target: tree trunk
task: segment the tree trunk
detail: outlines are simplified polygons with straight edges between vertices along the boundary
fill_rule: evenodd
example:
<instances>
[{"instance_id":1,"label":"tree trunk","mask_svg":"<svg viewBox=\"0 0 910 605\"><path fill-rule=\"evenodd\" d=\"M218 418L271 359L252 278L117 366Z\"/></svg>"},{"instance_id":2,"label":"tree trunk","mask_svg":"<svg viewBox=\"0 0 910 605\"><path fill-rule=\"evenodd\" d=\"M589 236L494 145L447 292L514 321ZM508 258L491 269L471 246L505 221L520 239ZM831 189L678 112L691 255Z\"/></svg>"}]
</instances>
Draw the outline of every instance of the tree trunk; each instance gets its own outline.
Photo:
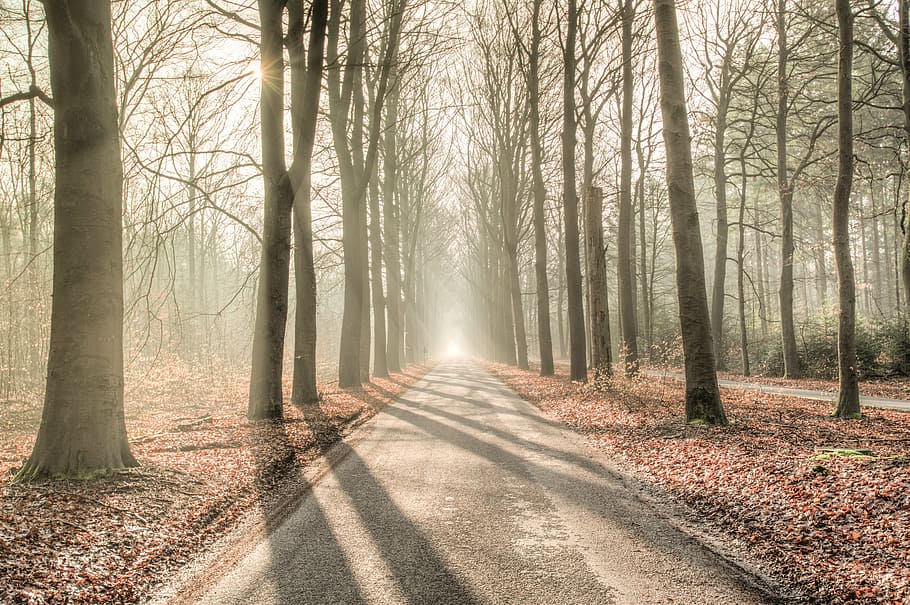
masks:
<instances>
[{"instance_id":1,"label":"tree trunk","mask_svg":"<svg viewBox=\"0 0 910 605\"><path fill-rule=\"evenodd\" d=\"M570 376L573 381L587 381L585 328L579 246L578 219L578 200L575 181L576 175L575 161L576 127L574 92L575 86L575 44L577 29L578 13L576 0L568 0L567 26L564 55L563 90L563 114L562 155L564 183L564 217L566 260L566 275L568 294L568 315L570 347Z\"/></svg>"},{"instance_id":2,"label":"tree trunk","mask_svg":"<svg viewBox=\"0 0 910 605\"><path fill-rule=\"evenodd\" d=\"M110 1L88 0L76 3L59 0L44 1L47 22L50 71L54 101L55 192L53 296L46 390L41 424L31 456L17 475L18 482L54 476L84 478L138 465L130 451L126 433L123 403L123 356L122 169L115 90Z\"/></svg>"},{"instance_id":3,"label":"tree trunk","mask_svg":"<svg viewBox=\"0 0 910 605\"><path fill-rule=\"evenodd\" d=\"M738 219L737 273L737 291L741 356L742 372L743 376L750 376L751 371L750 365L746 316L745 291L745 228L748 176L744 149L740 157L741 182L740 189L740 199Z\"/></svg>"},{"instance_id":4,"label":"tree trunk","mask_svg":"<svg viewBox=\"0 0 910 605\"><path fill-rule=\"evenodd\" d=\"M717 230L711 308L711 318L715 357L718 369L724 369L724 316L726 267L729 230L727 215L727 202L726 187L727 183L725 137L728 105L727 76L725 71L721 76L720 95L717 106L714 146L714 181L716 208L716 226Z\"/></svg>"},{"instance_id":5,"label":"tree trunk","mask_svg":"<svg viewBox=\"0 0 910 605\"><path fill-rule=\"evenodd\" d=\"M292 402L298 404L318 402L316 367L316 342L317 338L316 311L317 307L312 225L311 196L312 161L323 74L326 27L328 15L328 0L314 0L312 6L310 34L307 57L303 54L302 42L304 19L303 0L293 0L288 3L292 94L292 123L295 127L294 159L290 173L294 187L295 282L297 303L295 321L295 348L293 373Z\"/></svg>"},{"instance_id":6,"label":"tree trunk","mask_svg":"<svg viewBox=\"0 0 910 605\"><path fill-rule=\"evenodd\" d=\"M646 339L648 358L650 363L653 352L652 331L652 317L649 292L651 287L649 280L647 247L646 228L645 164L643 150L642 152L640 140L636 144L636 152L639 169L639 175L636 185L636 192L640 214L638 226L639 230L639 266L641 290L641 304L643 323L643 331Z\"/></svg>"},{"instance_id":7,"label":"tree trunk","mask_svg":"<svg viewBox=\"0 0 910 605\"><path fill-rule=\"evenodd\" d=\"M781 267L779 295L781 331L785 378L799 378L801 374L795 334L793 310L793 258L794 254L792 201L793 195L793 188L788 175L787 154L787 129L789 102L788 79L788 56L786 14L786 0L778 0L776 22L778 38L778 101L776 131L778 184L781 213Z\"/></svg>"},{"instance_id":8,"label":"tree trunk","mask_svg":"<svg viewBox=\"0 0 910 605\"><path fill-rule=\"evenodd\" d=\"M634 226L632 199L632 144L634 87L632 65L632 24L634 17L634 0L625 0L623 8L622 25L622 78L623 82L621 128L621 166L618 237L618 257L619 309L622 339L620 354L623 358L625 376L634 376L638 371L637 324L635 314L636 305L632 242Z\"/></svg>"},{"instance_id":9,"label":"tree trunk","mask_svg":"<svg viewBox=\"0 0 910 605\"><path fill-rule=\"evenodd\" d=\"M287 314L290 255L291 217L293 193L284 158L284 74L282 13L284 2L280 0L259 0L261 34L261 100L260 104L263 160L262 165L265 192L262 248L256 318L254 334L248 415L249 419L278 418L283 415L282 378L284 343Z\"/></svg>"},{"instance_id":10,"label":"tree trunk","mask_svg":"<svg viewBox=\"0 0 910 605\"><path fill-rule=\"evenodd\" d=\"M400 231L398 209L395 203L398 162L396 145L399 96L399 85L395 65L390 66L390 78L392 82L386 108L384 139L383 190L383 222L385 242L384 252L386 268L387 292L386 298L387 308L387 366L389 371L398 373L401 369L402 361L400 353L403 347L403 326L401 310L401 273L400 250Z\"/></svg>"},{"instance_id":11,"label":"tree trunk","mask_svg":"<svg viewBox=\"0 0 910 605\"><path fill-rule=\"evenodd\" d=\"M850 197L853 175L852 68L853 42L853 14L848 0L836 0L839 45L838 60L838 171L833 203L833 241L838 283L839 316L838 329L838 354L839 386L835 416L842 418L854 418L860 416L860 405L858 379L856 363L855 319L856 303L855 280L850 245L849 223Z\"/></svg>"},{"instance_id":12,"label":"tree trunk","mask_svg":"<svg viewBox=\"0 0 910 605\"><path fill-rule=\"evenodd\" d=\"M535 269L537 297L537 321L541 377L554 374L553 348L551 331L550 314L549 285L547 271L547 251L545 205L546 191L542 171L542 148L540 132L539 65L541 33L539 20L540 16L541 0L533 0L532 35L529 63L529 81L530 139L532 158L534 243L535 247Z\"/></svg>"},{"instance_id":13,"label":"tree trunk","mask_svg":"<svg viewBox=\"0 0 910 605\"><path fill-rule=\"evenodd\" d=\"M591 187L585 192L584 215L586 254L588 271L586 276L589 306L588 313L591 329L591 344L592 348L591 367L596 376L610 376L612 372L612 359L606 267L603 239L603 194L601 188Z\"/></svg>"},{"instance_id":14,"label":"tree trunk","mask_svg":"<svg viewBox=\"0 0 910 605\"><path fill-rule=\"evenodd\" d=\"M910 0L899 0L899 39L898 37L900 63L902 76L902 102L905 136L910 144ZM900 269L903 286L905 304L910 304L910 203L905 199L902 224L903 238L900 261Z\"/></svg>"},{"instance_id":15,"label":"tree trunk","mask_svg":"<svg viewBox=\"0 0 910 605\"><path fill-rule=\"evenodd\" d=\"M341 83L338 50L342 5L341 0L332 0L328 30L328 51L326 59L328 70L329 112L336 154L338 158L342 195L342 241L344 272L344 292L339 354L339 386L343 388L359 386L361 382L361 332L363 328L363 307L365 303L363 255L362 247L364 243L361 226L363 220L365 197L359 196L359 185L362 178L362 163L355 161L355 153L362 154L362 123L358 126L355 119L350 137L347 128L353 90L362 86L362 66L365 53L365 10L363 0L352 0L350 6L348 50L344 70L344 88ZM362 104L359 110L362 118Z\"/></svg>"},{"instance_id":16,"label":"tree trunk","mask_svg":"<svg viewBox=\"0 0 910 605\"><path fill-rule=\"evenodd\" d=\"M704 422L712 424L728 424L718 390L705 283L703 252L697 211L692 167L690 133L686 106L683 67L674 0L654 0L664 140L667 154L667 176L671 222L676 255L678 304L685 363L686 385L686 422Z\"/></svg>"}]
</instances>

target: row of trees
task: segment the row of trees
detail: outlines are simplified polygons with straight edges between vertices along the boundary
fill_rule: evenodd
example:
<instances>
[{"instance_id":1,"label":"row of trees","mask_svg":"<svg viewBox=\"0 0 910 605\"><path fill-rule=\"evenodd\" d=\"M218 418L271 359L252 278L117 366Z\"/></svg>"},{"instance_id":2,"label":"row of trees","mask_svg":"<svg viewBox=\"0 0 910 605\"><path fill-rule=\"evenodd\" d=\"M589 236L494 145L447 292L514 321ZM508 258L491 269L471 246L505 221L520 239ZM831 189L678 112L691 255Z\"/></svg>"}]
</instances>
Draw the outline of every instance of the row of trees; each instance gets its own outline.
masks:
<instances>
[{"instance_id":1,"label":"row of trees","mask_svg":"<svg viewBox=\"0 0 910 605\"><path fill-rule=\"evenodd\" d=\"M34 179L31 198L16 189L3 209L7 322L2 375L7 394L23 397L42 373L41 352L50 349L43 419L33 454L20 473L21 480L61 474L79 476L135 464L128 448L123 417L124 351L128 364L169 363L252 363L249 417L276 417L282 414L281 373L291 352L294 403L317 401L317 383L338 367L346 387L366 378L371 364L379 375L426 356L447 273L442 261L450 245L443 226L451 220L441 199L439 176L446 168L432 127L442 111L426 81L449 43L439 29L447 13L399 2L263 2L241 5L214 2L119 4L92 2L64 17L65 4L3 4L4 31L10 31L4 57L18 92L3 91L2 167L15 185ZM49 316L29 312L21 322L15 303L27 298L43 311L48 292L50 237L54 239L54 292L49 335L39 333ZM295 308L292 341L285 346L285 325L289 308ZM22 118L36 123L22 136ZM56 15L69 29L52 28ZM53 131L54 146L44 140Z\"/></svg>"},{"instance_id":2,"label":"row of trees","mask_svg":"<svg viewBox=\"0 0 910 605\"><path fill-rule=\"evenodd\" d=\"M500 0L465 6L401 0L282 0L119 3L92 0L73 9L63 2L23 2L0 13L9 29L4 57L17 89L1 91L3 168L13 202L0 213L6 289L4 385L34 381L46 345L48 360L44 415L33 455L20 477L88 473L132 464L123 421L124 350L132 361L174 350L189 360L252 359L248 416L270 419L282 415L284 368L293 366L292 402L313 402L326 358L337 354L339 384L348 388L422 358L463 329L478 352L527 368L536 352L544 375L553 372L555 352L569 358L573 380L611 373L614 354L632 376L663 334L679 334L686 371L686 419L725 423L715 372L728 359L726 301L736 300L742 369L749 372L749 340L778 326L785 375L800 375L794 307L798 252L803 254L803 305L827 301L829 257L837 267L842 417L859 413L852 331L856 323L854 258L861 257L865 312L900 315L910 297L903 177L910 120L906 6L819 6L798 0L754 4L700 0L678 16L673 0L545 3L540 0ZM53 237L53 303L46 309L49 238ZM864 170L859 199L850 193L854 173ZM31 304L27 321L16 321L16 302ZM714 255L707 281L703 240ZM453 272L464 286L458 311ZM737 269L735 288L726 279L729 263ZM892 126L901 107L907 127Z\"/></svg>"},{"instance_id":3,"label":"row of trees","mask_svg":"<svg viewBox=\"0 0 910 605\"><path fill-rule=\"evenodd\" d=\"M462 169L469 257L464 270L476 321L471 335L485 355L526 368L532 337L525 328L535 324L542 374L552 373L553 349L570 356L572 379L610 372L615 352L627 374L636 374L642 354L653 361L661 334L680 335L686 365L689 419L725 422L716 394L715 367L726 367L735 349L742 373L750 374L750 344L776 336L785 377L801 377L798 324L827 311L832 283L836 286L841 386L839 416L859 414L854 334L857 312L906 324L908 243L906 223L906 135L897 122L904 98L900 13L889 5L840 6L785 0L764 3L701 1L688 5L681 18L684 66L662 75L658 87L653 76L673 62L671 6L634 2L569 4L565 7L506 0L478 7L472 15L474 85L465 92L473 102L463 118L471 145ZM670 274L676 277L678 323L671 327L666 296ZM701 238L708 242L710 295L708 309L701 308L706 287ZM676 250L675 268L666 262L667 230L671 230ZM547 272L557 279L555 309L550 313L551 287ZM550 337L551 319L558 329L555 344ZM728 319L731 302L735 303L735 324ZM692 130L678 115L684 107ZM662 131L666 147L654 144ZM833 265L838 279L827 278Z\"/></svg>"}]
</instances>

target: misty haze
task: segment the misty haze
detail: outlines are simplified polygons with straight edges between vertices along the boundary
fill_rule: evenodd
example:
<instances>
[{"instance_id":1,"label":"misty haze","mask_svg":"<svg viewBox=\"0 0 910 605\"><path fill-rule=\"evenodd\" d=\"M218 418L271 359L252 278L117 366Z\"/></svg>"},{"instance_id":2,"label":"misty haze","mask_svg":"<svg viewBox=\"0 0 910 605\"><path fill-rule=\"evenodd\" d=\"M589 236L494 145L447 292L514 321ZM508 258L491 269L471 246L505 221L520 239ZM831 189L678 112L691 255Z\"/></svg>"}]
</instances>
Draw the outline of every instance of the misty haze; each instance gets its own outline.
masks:
<instances>
[{"instance_id":1,"label":"misty haze","mask_svg":"<svg viewBox=\"0 0 910 605\"><path fill-rule=\"evenodd\" d=\"M910 604L910 0L0 0L0 603L313 604Z\"/></svg>"}]
</instances>

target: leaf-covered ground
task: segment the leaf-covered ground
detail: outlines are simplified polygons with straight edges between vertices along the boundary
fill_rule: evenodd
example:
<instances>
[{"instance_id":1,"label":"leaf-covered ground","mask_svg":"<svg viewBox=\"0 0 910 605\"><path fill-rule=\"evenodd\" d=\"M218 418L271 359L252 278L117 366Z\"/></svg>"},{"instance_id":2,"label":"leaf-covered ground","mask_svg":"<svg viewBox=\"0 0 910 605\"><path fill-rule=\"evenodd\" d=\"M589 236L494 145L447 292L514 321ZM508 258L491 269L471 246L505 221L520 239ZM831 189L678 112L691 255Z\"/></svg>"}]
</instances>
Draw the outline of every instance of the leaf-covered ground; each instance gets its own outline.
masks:
<instances>
[{"instance_id":1,"label":"leaf-covered ground","mask_svg":"<svg viewBox=\"0 0 910 605\"><path fill-rule=\"evenodd\" d=\"M30 451L41 409L33 402L0 402L0 603L128 603L143 600L159 582L233 528L245 514L259 508L266 517L282 500L307 487L301 469L325 449L419 379L428 369L417 365L386 380L378 379L361 389L342 390L331 384L322 385L320 405L297 407L288 404L284 421L246 421L247 375L243 373L200 374L172 364L144 377L141 388L128 393L126 411L133 452L143 466L94 482L49 482L27 485L11 484L11 477Z\"/></svg>"},{"instance_id":2,"label":"leaf-covered ground","mask_svg":"<svg viewBox=\"0 0 910 605\"><path fill-rule=\"evenodd\" d=\"M829 403L724 389L725 409L732 422L729 427L692 426L684 423L683 385L671 379L621 379L586 385L570 382L564 368L558 368L556 377L540 378L536 373L491 363L488 367L527 400L586 435L616 461L646 481L660 485L685 504L694 517L729 536L776 579L823 604L910 604L910 414L869 408L861 420L844 421L831 418ZM870 455L850 455L863 450Z\"/></svg>"}]
</instances>

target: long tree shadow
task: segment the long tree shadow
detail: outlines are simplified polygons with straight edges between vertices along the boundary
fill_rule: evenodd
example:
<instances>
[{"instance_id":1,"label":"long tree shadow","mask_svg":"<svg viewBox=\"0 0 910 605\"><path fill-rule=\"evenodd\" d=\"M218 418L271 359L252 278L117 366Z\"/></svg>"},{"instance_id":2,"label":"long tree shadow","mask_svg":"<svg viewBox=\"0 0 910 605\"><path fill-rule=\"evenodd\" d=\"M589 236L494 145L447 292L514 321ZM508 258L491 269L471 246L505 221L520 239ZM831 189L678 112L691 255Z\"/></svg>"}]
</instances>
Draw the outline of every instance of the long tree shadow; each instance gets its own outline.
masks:
<instances>
[{"instance_id":1,"label":"long tree shadow","mask_svg":"<svg viewBox=\"0 0 910 605\"><path fill-rule=\"evenodd\" d=\"M430 540L397 506L384 486L374 477L361 457L342 439L341 426L327 417L319 404L300 406L305 423L315 438L315 447L323 454L329 453L337 463L331 471L379 551L401 594L411 603L434 603L471 604L479 601L436 551ZM281 603L367 603L352 570L351 553L344 552L335 532L346 531L344 527L334 527L310 490L299 504L299 508L288 522L269 535L270 558L265 574ZM257 464L257 484L264 513L272 506L276 477L289 474L303 481L302 468L286 430L284 421L269 421L255 427L256 439L252 445ZM372 405L380 407L383 403L364 394Z\"/></svg>"},{"instance_id":2,"label":"long tree shadow","mask_svg":"<svg viewBox=\"0 0 910 605\"><path fill-rule=\"evenodd\" d=\"M265 586L253 582L235 602L242 603L266 602L268 593L274 592L278 602L288 604L365 603L347 558L340 546L329 521L317 500L312 497L312 488L304 474L304 468L287 432L286 420L256 421L251 428L250 437L255 464L257 493L269 536L267 542L269 549L268 562L260 580ZM322 422L314 422L317 447L324 451L333 438L323 415ZM292 532L284 521L290 512L299 506L304 509L305 522L293 524L304 529L303 533ZM299 496L283 499L277 495L291 491Z\"/></svg>"}]
</instances>

